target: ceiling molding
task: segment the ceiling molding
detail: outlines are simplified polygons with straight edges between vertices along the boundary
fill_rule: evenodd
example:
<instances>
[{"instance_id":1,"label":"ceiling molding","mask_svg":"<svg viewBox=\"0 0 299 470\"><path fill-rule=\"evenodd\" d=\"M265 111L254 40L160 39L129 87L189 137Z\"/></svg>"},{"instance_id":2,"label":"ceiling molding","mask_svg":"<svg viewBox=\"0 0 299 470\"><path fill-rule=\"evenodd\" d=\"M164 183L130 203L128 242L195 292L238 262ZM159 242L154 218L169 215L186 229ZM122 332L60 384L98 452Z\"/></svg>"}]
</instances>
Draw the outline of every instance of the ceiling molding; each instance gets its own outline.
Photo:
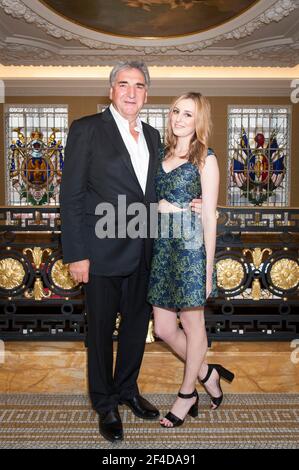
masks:
<instances>
[{"instance_id":1,"label":"ceiling molding","mask_svg":"<svg viewBox=\"0 0 299 470\"><path fill-rule=\"evenodd\" d=\"M49 34L55 37L62 37L68 40L74 39L91 48L106 48L125 47L129 46L140 52L147 47L153 48L153 52L158 48L164 47L168 51L179 45L187 44L190 48L203 49L210 46L216 42L227 39L238 39L252 34L256 30L267 24L280 21L298 7L298 0L261 0L241 15L219 26L203 32L185 37L162 39L124 38L101 33L85 28L63 18L36 0L0 0L0 6L4 8L5 12L17 18L24 18L27 22L34 23Z\"/></svg>"},{"instance_id":2,"label":"ceiling molding","mask_svg":"<svg viewBox=\"0 0 299 470\"><path fill-rule=\"evenodd\" d=\"M299 42L293 43L288 40L279 40L271 39L272 45L267 45L263 47L263 43L259 43L257 47L248 46L245 48L224 50L218 49L210 49L208 55L197 51L186 53L186 51L178 51L172 54L158 55L149 52L147 55L141 54L136 54L133 50L129 49L124 52L115 51L101 52L87 51L83 54L75 49L69 49L67 53L62 51L58 51L54 48L44 43L39 42L38 46L32 41L28 39L23 39L22 44L17 42L13 43L8 46L0 40L0 62L5 65L26 65L40 65L47 66L52 65L75 66L115 65L115 63L123 58L145 60L148 65L154 65L161 66L165 65L184 66L248 66L257 67L260 63L264 67L293 67L299 63Z\"/></svg>"},{"instance_id":3,"label":"ceiling molding","mask_svg":"<svg viewBox=\"0 0 299 470\"><path fill-rule=\"evenodd\" d=\"M36 0L0 0L0 10L13 19L17 19L30 25L32 34L21 34L19 21L17 31L2 30L0 34L0 62L5 65L112 65L125 56L144 60L151 65L178 65L245 66L255 66L260 59L263 66L278 67L291 67L299 63L299 37L287 36L290 29L295 35L296 31L288 25L283 34L271 34L269 27L280 22L291 14L295 23L299 17L293 14L299 5L299 0L261 0L238 17L219 26L193 36L163 39L138 39L116 37L96 32L75 24L61 17ZM267 37L256 40L254 33L263 28L267 28ZM44 36L35 34L37 28L45 32Z\"/></svg>"},{"instance_id":4,"label":"ceiling molding","mask_svg":"<svg viewBox=\"0 0 299 470\"><path fill-rule=\"evenodd\" d=\"M207 96L290 96L291 88L291 79L245 79L219 78L199 79L166 78L164 79L151 79L150 96L176 96L190 90L199 90ZM6 97L31 96L92 96L107 97L109 88L107 79L99 79L21 79L19 80L11 79L4 80L5 86L5 93Z\"/></svg>"}]
</instances>

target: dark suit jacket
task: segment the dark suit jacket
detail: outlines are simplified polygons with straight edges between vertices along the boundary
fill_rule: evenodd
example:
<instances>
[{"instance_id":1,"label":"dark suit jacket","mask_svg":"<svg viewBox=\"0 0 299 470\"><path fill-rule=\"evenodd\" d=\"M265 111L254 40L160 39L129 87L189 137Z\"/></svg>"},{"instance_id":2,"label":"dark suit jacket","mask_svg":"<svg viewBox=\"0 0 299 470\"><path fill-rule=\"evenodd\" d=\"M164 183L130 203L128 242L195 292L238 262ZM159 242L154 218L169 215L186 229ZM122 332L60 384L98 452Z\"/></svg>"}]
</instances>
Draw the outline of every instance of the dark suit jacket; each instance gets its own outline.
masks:
<instances>
[{"instance_id":1,"label":"dark suit jacket","mask_svg":"<svg viewBox=\"0 0 299 470\"><path fill-rule=\"evenodd\" d=\"M150 265L152 242L151 238L112 238L99 239L95 233L95 225L100 217L95 214L96 205L107 202L116 207L116 215L115 224L117 237L118 220L117 207L118 195L125 195L127 203L143 202L148 208L150 203L156 202L154 182L158 161L158 151L160 144L160 133L146 123L142 123L143 129L149 152L149 164L145 196L143 193L133 168L130 157L114 119L108 108L103 113L87 116L73 122L69 131L65 153L65 157L60 194L60 207L62 226L62 234L63 262L67 263L87 259L91 262L90 273L106 276L120 276L130 274L137 268L144 242L147 265Z\"/></svg>"}]
</instances>

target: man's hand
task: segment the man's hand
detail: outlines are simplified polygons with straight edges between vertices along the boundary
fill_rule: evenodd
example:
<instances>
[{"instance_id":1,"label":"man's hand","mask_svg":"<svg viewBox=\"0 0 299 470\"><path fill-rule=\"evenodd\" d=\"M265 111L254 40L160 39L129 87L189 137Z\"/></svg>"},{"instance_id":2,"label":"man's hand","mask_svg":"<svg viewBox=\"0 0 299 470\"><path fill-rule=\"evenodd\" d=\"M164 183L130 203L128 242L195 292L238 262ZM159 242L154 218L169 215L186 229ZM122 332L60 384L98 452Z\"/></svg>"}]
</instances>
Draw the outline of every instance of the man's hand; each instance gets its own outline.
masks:
<instances>
[{"instance_id":1,"label":"man's hand","mask_svg":"<svg viewBox=\"0 0 299 470\"><path fill-rule=\"evenodd\" d=\"M202 199L193 199L190 203L191 210L196 212L199 216L201 214L202 208Z\"/></svg>"},{"instance_id":2,"label":"man's hand","mask_svg":"<svg viewBox=\"0 0 299 470\"><path fill-rule=\"evenodd\" d=\"M78 282L82 282L87 283L89 279L89 273L90 261L87 259L75 262L69 264L69 271L74 280Z\"/></svg>"},{"instance_id":3,"label":"man's hand","mask_svg":"<svg viewBox=\"0 0 299 470\"><path fill-rule=\"evenodd\" d=\"M200 216L202 211L202 199L193 199L190 203L191 210L195 212ZM220 218L219 217L219 213L217 209L216 211L216 219Z\"/></svg>"}]
</instances>

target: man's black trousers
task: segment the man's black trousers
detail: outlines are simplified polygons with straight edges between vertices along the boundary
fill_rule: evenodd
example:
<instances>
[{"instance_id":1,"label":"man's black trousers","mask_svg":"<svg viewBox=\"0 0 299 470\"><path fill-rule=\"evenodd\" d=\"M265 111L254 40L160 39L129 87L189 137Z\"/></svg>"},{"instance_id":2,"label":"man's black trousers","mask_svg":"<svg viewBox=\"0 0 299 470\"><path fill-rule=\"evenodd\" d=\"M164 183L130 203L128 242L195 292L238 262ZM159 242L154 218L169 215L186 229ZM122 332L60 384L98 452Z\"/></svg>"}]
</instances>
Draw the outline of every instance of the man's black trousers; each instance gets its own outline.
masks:
<instances>
[{"instance_id":1,"label":"man's black trousers","mask_svg":"<svg viewBox=\"0 0 299 470\"><path fill-rule=\"evenodd\" d=\"M121 399L130 398L139 393L137 383L137 379L143 356L150 317L151 307L146 301L149 274L143 254L138 267L133 273L127 276L107 277L90 274L89 281L86 285L86 298L88 322L88 375L90 396L94 409L99 412L105 412L114 407ZM117 355L115 369L113 375L113 343L112 339L118 311L121 313L121 321L119 329Z\"/></svg>"}]
</instances>

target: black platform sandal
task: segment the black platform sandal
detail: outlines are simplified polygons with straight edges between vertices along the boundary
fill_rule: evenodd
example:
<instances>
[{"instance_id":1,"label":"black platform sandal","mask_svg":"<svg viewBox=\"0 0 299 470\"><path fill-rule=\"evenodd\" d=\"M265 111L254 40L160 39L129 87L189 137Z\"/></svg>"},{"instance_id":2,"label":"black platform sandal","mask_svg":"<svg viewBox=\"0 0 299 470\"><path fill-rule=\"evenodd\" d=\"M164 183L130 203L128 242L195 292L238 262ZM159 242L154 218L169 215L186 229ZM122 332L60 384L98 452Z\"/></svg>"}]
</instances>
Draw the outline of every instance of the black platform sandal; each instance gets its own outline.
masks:
<instances>
[{"instance_id":1,"label":"black platform sandal","mask_svg":"<svg viewBox=\"0 0 299 470\"><path fill-rule=\"evenodd\" d=\"M200 381L201 383L204 387L210 397L212 401L212 402L215 406L215 407L211 409L216 409L221 405L223 398L223 394L220 383L221 377L230 383L232 382L234 378L234 374L230 371L219 364L208 364L208 371L205 378ZM204 384L208 381L214 369L216 369L218 373L219 377L218 382L218 386L221 392L221 396L219 397L213 397L208 391Z\"/></svg>"},{"instance_id":2,"label":"black platform sandal","mask_svg":"<svg viewBox=\"0 0 299 470\"><path fill-rule=\"evenodd\" d=\"M197 390L196 389L190 394L183 394L180 392L178 393L178 397L185 399L189 399L193 397L196 397L196 401L190 408L187 414L194 418L198 416L198 404L199 398ZM165 417L168 420L174 425L172 426L167 426L163 424L160 422L161 427L169 428L181 426L184 423L185 419L182 420L172 413L168 412Z\"/></svg>"}]
</instances>

